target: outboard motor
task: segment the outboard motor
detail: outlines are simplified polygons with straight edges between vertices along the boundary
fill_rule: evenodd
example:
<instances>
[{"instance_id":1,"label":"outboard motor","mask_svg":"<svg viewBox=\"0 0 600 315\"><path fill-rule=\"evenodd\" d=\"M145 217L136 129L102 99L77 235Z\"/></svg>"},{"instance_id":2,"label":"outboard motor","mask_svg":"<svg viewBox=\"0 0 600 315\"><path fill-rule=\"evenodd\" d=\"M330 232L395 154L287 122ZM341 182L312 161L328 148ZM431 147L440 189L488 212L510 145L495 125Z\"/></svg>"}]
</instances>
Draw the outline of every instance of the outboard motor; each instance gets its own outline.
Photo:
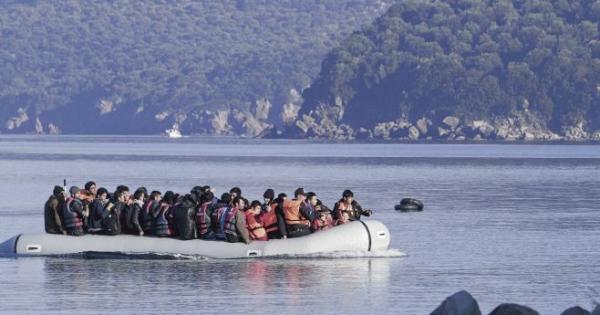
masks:
<instances>
[{"instance_id":1,"label":"outboard motor","mask_svg":"<svg viewBox=\"0 0 600 315\"><path fill-rule=\"evenodd\" d=\"M197 230L195 222L197 203L196 197L193 195L186 195L181 203L174 208L174 215L176 228L179 234L179 238L182 240L188 240L197 238Z\"/></svg>"}]
</instances>

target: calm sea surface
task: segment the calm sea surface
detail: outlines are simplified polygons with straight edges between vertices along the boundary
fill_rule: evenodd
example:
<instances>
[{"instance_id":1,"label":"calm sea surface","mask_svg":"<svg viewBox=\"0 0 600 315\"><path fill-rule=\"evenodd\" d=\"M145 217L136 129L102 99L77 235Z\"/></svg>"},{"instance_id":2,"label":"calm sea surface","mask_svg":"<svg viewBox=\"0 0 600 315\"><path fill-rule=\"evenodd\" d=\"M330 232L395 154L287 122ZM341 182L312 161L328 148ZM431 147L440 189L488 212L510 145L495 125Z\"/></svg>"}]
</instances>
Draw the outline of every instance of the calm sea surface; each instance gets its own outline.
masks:
<instances>
[{"instance_id":1,"label":"calm sea surface","mask_svg":"<svg viewBox=\"0 0 600 315\"><path fill-rule=\"evenodd\" d=\"M119 184L185 192L195 185L211 184L219 193L239 185L248 199L257 199L268 186L290 194L297 186L316 193L331 207L344 189L351 188L362 205L375 210L374 218L385 223L392 233L392 251L385 258L349 257L243 260L171 260L44 258L0 258L0 313L159 313L370 314L429 314L445 297L461 289L468 289L478 300L484 314L503 301L526 304L545 314L557 314L576 303L589 309L600 295L600 246L600 146L555 145L334 144L303 141L270 141L232 138L190 138L174 140L156 137L66 137L2 136L0 146L0 242L21 232L43 232L43 204L54 186L66 178L69 184L83 185L90 178L111 191ZM392 208L403 196L424 200L427 209L421 213L398 213ZM398 250L408 256L397 257Z\"/></svg>"}]
</instances>

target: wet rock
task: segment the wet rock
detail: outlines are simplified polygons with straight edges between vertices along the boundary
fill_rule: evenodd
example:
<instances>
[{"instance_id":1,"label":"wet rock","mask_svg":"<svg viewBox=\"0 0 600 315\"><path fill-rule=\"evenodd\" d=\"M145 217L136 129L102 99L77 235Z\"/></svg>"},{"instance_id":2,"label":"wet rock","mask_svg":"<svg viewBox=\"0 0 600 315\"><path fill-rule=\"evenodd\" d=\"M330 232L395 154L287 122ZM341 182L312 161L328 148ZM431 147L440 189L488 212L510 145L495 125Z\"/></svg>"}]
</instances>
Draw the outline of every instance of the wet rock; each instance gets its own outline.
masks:
<instances>
[{"instance_id":1,"label":"wet rock","mask_svg":"<svg viewBox=\"0 0 600 315\"><path fill-rule=\"evenodd\" d=\"M430 315L481 315L481 311L477 302L472 296L471 294L466 291L462 290L445 299Z\"/></svg>"},{"instance_id":2,"label":"wet rock","mask_svg":"<svg viewBox=\"0 0 600 315\"><path fill-rule=\"evenodd\" d=\"M520 305L518 304L506 303L500 305L493 310L490 314L491 315L538 315L540 314L536 311L526 306Z\"/></svg>"},{"instance_id":3,"label":"wet rock","mask_svg":"<svg viewBox=\"0 0 600 315\"><path fill-rule=\"evenodd\" d=\"M419 131L415 126L412 126L408 128L408 138L411 140L418 140L420 136L420 132Z\"/></svg>"},{"instance_id":4,"label":"wet rock","mask_svg":"<svg viewBox=\"0 0 600 315\"><path fill-rule=\"evenodd\" d=\"M448 136L450 134L450 130L445 129L441 127L437 127L437 137L440 138L444 138Z\"/></svg>"},{"instance_id":5,"label":"wet rock","mask_svg":"<svg viewBox=\"0 0 600 315\"><path fill-rule=\"evenodd\" d=\"M578 306L576 306L568 309L561 313L561 315L589 315L592 314L588 311Z\"/></svg>"},{"instance_id":6,"label":"wet rock","mask_svg":"<svg viewBox=\"0 0 600 315\"><path fill-rule=\"evenodd\" d=\"M7 130L14 130L18 128L24 123L28 121L29 121L29 117L25 109L21 108L20 107L17 111L16 116L12 117L11 118L7 120L5 126Z\"/></svg>"},{"instance_id":7,"label":"wet rock","mask_svg":"<svg viewBox=\"0 0 600 315\"><path fill-rule=\"evenodd\" d=\"M427 135L429 130L429 128L432 124L432 121L426 118L422 118L418 120L417 120L415 124L415 125L418 129L419 132L423 135Z\"/></svg>"},{"instance_id":8,"label":"wet rock","mask_svg":"<svg viewBox=\"0 0 600 315\"><path fill-rule=\"evenodd\" d=\"M373 134L371 130L365 128L361 128L357 131L356 135L356 139L364 140L373 138Z\"/></svg>"},{"instance_id":9,"label":"wet rock","mask_svg":"<svg viewBox=\"0 0 600 315\"><path fill-rule=\"evenodd\" d=\"M585 130L582 121L574 126L572 126L564 128L564 130L565 138L570 141L579 141L586 140L589 136L587 132Z\"/></svg>"},{"instance_id":10,"label":"wet rock","mask_svg":"<svg viewBox=\"0 0 600 315\"><path fill-rule=\"evenodd\" d=\"M99 115L102 116L110 113L114 111L115 109L115 103L112 101L103 99L101 100L100 100L96 106L96 107L99 111Z\"/></svg>"},{"instance_id":11,"label":"wet rock","mask_svg":"<svg viewBox=\"0 0 600 315\"><path fill-rule=\"evenodd\" d=\"M449 129L453 130L457 128L460 123L460 119L456 117L452 116L446 116L442 121L442 123L446 125Z\"/></svg>"},{"instance_id":12,"label":"wet rock","mask_svg":"<svg viewBox=\"0 0 600 315\"><path fill-rule=\"evenodd\" d=\"M281 115L281 120L286 124L293 124L296 119L297 119L300 108L300 106L292 103L287 103L283 105L283 109Z\"/></svg>"},{"instance_id":13,"label":"wet rock","mask_svg":"<svg viewBox=\"0 0 600 315\"><path fill-rule=\"evenodd\" d=\"M261 121L265 121L268 119L269 113L272 107L272 106L271 102L267 99L260 99L255 102L253 110L254 116L257 120Z\"/></svg>"},{"instance_id":14,"label":"wet rock","mask_svg":"<svg viewBox=\"0 0 600 315\"><path fill-rule=\"evenodd\" d=\"M39 117L36 117L35 130L36 134L42 134L46 133L44 131L43 125Z\"/></svg>"},{"instance_id":15,"label":"wet rock","mask_svg":"<svg viewBox=\"0 0 600 315\"><path fill-rule=\"evenodd\" d=\"M57 135L61 133L61 131L59 127L52 123L49 123L48 126L48 133L52 135Z\"/></svg>"}]
</instances>

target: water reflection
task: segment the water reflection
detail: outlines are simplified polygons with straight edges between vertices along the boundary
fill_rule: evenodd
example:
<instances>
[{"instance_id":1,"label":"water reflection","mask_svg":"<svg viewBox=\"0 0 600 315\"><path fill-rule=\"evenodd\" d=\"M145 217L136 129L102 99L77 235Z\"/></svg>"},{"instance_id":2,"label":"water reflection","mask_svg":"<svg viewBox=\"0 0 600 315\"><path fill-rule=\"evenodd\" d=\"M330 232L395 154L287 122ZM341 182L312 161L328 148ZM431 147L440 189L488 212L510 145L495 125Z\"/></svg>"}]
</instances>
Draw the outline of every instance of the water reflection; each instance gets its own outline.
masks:
<instances>
[{"instance_id":1,"label":"water reflection","mask_svg":"<svg viewBox=\"0 0 600 315\"><path fill-rule=\"evenodd\" d=\"M70 291L74 294L48 295L48 304L57 303L54 299L75 307L86 307L92 298L96 303L111 303L114 293L118 293L120 303L135 305L142 296L144 300L168 301L182 307L201 304L212 305L213 310L235 308L242 310L250 304L259 304L263 308L276 308L283 305L292 309L311 309L328 312L341 311L340 306L331 299L342 299L362 300L366 303L383 304L390 275L390 259L324 259L230 260L209 260L197 261L163 260L98 259L46 258L44 262L45 292ZM140 310L172 312L166 305L154 309L141 303Z\"/></svg>"}]
</instances>

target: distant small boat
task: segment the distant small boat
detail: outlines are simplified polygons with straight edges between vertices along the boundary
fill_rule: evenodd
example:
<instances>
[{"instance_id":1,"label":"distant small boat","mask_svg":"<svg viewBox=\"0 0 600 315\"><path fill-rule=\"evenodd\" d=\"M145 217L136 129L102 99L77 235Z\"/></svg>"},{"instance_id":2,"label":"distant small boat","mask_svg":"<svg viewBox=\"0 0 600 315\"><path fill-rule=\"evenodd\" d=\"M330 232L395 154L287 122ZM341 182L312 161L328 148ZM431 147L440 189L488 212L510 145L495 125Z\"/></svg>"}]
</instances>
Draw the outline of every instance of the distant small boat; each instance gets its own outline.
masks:
<instances>
[{"instance_id":1,"label":"distant small boat","mask_svg":"<svg viewBox=\"0 0 600 315\"><path fill-rule=\"evenodd\" d=\"M166 135L170 138L176 139L178 138L182 138L182 136L181 132L177 129L173 128L174 129L167 129L165 132Z\"/></svg>"},{"instance_id":2,"label":"distant small boat","mask_svg":"<svg viewBox=\"0 0 600 315\"><path fill-rule=\"evenodd\" d=\"M298 238L280 239L265 241L255 241L248 245L241 243L230 243L223 241L212 241L196 239L183 241L178 239L128 235L106 236L98 235L71 236L51 234L20 234L0 244L0 256L58 256L91 253L140 255L149 254L195 256L214 258L278 257L283 256L300 256L330 253L349 252L378 252L388 250L390 242L390 232L382 222L369 220L370 221L356 221Z\"/></svg>"}]
</instances>

